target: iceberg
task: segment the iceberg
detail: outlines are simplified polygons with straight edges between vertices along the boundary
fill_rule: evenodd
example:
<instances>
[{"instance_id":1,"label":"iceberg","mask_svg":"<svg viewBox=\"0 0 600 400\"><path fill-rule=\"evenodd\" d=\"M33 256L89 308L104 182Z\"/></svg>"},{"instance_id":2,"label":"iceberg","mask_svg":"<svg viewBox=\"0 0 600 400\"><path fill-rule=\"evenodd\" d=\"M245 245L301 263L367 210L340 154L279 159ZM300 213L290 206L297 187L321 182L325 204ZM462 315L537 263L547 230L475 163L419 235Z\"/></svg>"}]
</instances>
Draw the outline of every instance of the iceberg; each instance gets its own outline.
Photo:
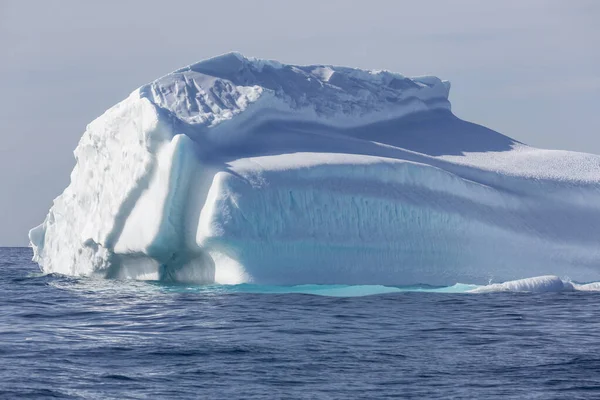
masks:
<instances>
[{"instance_id":1,"label":"iceberg","mask_svg":"<svg viewBox=\"0 0 600 400\"><path fill-rule=\"evenodd\" d=\"M245 57L238 53L229 53L182 68L140 88L88 125L75 151L76 162L69 186L56 198L44 222L29 233L34 259L48 273L186 282L236 284L251 282L272 285L330 284L393 285L503 282L538 276L555 276L589 282L600 277L600 157L589 154L533 148L485 127L458 119L451 111L448 82L431 76L409 78L397 73L321 65L299 66ZM554 278L543 282L560 286Z\"/></svg>"}]
</instances>

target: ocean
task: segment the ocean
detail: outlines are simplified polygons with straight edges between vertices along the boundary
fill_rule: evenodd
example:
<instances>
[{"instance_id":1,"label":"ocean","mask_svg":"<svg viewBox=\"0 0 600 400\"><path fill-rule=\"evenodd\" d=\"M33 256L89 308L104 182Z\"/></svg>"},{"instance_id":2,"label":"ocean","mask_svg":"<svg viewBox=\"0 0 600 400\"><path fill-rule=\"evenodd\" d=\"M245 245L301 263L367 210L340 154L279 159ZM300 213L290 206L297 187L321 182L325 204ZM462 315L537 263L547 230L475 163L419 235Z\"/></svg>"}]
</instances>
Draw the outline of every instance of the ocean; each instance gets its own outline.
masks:
<instances>
[{"instance_id":1,"label":"ocean","mask_svg":"<svg viewBox=\"0 0 600 400\"><path fill-rule=\"evenodd\" d=\"M13 399L226 399L376 399L399 398L432 399L442 398L475 399L600 399L600 292L498 293L468 294L459 285L450 288L414 287L408 288L333 286L262 287L255 285L221 286L168 285L155 282L120 281L41 274L28 248L0 248L0 398Z\"/></svg>"}]
</instances>

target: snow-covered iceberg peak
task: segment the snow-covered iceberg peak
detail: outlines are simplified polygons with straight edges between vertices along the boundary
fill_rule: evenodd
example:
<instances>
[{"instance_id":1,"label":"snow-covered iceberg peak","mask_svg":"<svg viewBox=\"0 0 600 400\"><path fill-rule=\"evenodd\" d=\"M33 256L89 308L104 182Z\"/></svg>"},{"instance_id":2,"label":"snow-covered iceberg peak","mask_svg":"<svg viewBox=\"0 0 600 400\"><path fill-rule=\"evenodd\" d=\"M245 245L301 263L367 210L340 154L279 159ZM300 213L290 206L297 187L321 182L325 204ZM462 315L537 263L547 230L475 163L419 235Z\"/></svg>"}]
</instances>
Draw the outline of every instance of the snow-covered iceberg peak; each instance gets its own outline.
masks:
<instances>
[{"instance_id":1,"label":"snow-covered iceberg peak","mask_svg":"<svg viewBox=\"0 0 600 400\"><path fill-rule=\"evenodd\" d=\"M448 98L449 84L434 77L408 78L396 73L320 65L294 66L229 53L185 67L142 87L89 124L75 151L76 163L68 188L55 200L44 222L29 233L35 259L45 272L125 278L227 283L254 282L264 284L323 284L444 285L510 281L533 276L567 276L581 283L600 280L600 157L588 154L534 149L487 128L461 120L451 113Z\"/></svg>"},{"instance_id":2,"label":"snow-covered iceberg peak","mask_svg":"<svg viewBox=\"0 0 600 400\"><path fill-rule=\"evenodd\" d=\"M369 71L351 68L321 65L299 66L282 64L278 62L244 57L238 53L229 53L196 63L167 75L141 88L139 93L160 107L169 111L179 119L190 125L213 127L245 111L249 112L243 122L252 117L273 117L312 120L322 120L327 124L338 126L365 125L380 120L396 118L410 113L434 109L451 109L448 100L449 82L433 77L407 78L402 75L386 71Z\"/></svg>"}]
</instances>

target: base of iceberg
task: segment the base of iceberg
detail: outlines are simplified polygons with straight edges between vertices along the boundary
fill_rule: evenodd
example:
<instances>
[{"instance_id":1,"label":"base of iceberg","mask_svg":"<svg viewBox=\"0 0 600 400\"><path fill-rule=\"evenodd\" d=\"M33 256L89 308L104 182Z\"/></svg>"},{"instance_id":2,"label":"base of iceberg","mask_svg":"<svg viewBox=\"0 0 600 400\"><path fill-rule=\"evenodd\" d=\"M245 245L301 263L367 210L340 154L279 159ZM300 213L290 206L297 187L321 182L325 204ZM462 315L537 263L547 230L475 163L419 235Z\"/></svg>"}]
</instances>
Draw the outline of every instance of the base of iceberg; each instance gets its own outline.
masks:
<instances>
[{"instance_id":1,"label":"base of iceberg","mask_svg":"<svg viewBox=\"0 0 600 400\"><path fill-rule=\"evenodd\" d=\"M35 259L44 272L195 283L283 285L316 284L377 285L452 285L458 282L486 283L549 275L589 282L600 279L600 157L590 154L535 149L481 126L464 121L450 113L449 83L434 77L408 78L395 73L326 66L296 66L245 58L234 52L195 64L141 87L89 125L74 153L77 161L69 187L55 201L44 223L29 233ZM557 279L539 278L534 287L576 287Z\"/></svg>"},{"instance_id":2,"label":"base of iceberg","mask_svg":"<svg viewBox=\"0 0 600 400\"><path fill-rule=\"evenodd\" d=\"M212 285L190 286L178 284L170 286L160 285L161 290L181 292L234 293L283 294L300 294L339 297L356 297L387 294L416 292L420 293L475 294L498 293L549 293L572 292L600 292L600 282L581 284L561 279L555 276L542 276L523 279L496 284L480 285L458 283L450 286L412 285L408 286L360 285L320 285L312 284L285 286L247 284L227 285Z\"/></svg>"}]
</instances>

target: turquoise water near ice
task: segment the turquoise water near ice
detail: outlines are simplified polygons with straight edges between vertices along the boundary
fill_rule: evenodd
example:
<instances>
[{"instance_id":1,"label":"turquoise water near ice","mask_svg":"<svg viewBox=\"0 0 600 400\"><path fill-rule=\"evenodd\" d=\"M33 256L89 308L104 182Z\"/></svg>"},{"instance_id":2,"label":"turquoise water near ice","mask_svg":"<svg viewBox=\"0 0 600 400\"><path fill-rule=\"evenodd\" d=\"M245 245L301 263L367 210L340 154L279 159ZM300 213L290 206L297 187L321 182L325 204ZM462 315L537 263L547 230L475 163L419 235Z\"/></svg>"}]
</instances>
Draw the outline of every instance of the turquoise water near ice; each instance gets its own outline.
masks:
<instances>
[{"instance_id":1,"label":"turquoise water near ice","mask_svg":"<svg viewBox=\"0 0 600 400\"><path fill-rule=\"evenodd\" d=\"M160 283L156 283L162 286L165 290L178 291L186 291L202 293L251 293L274 294L299 294L316 295L338 297L355 297L395 293L412 292L447 293L467 293L471 290L476 289L478 285L458 284L447 287L434 287L426 285L410 286L400 286L400 287L376 285L307 285L285 286L275 286L248 284L232 285L217 285L195 286L178 285L170 286Z\"/></svg>"}]
</instances>

